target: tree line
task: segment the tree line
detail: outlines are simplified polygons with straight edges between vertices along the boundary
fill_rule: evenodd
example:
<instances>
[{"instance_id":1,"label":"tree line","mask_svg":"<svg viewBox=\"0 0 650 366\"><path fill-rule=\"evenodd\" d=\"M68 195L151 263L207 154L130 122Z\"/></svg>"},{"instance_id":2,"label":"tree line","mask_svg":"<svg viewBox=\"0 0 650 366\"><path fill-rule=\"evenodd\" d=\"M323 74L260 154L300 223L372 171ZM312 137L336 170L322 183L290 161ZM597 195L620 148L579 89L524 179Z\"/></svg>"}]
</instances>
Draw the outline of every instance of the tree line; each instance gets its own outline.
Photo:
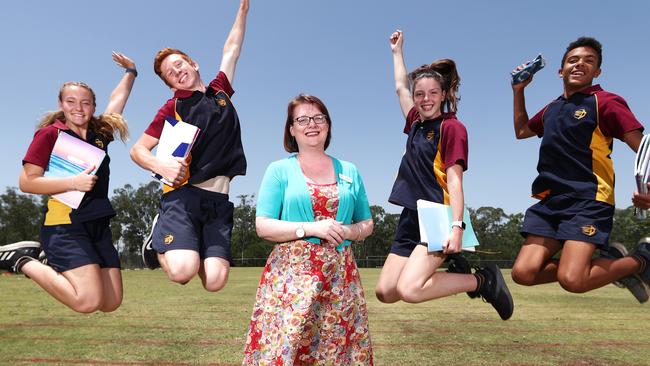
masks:
<instances>
[{"instance_id":1,"label":"tree line","mask_svg":"<svg viewBox=\"0 0 650 366\"><path fill-rule=\"evenodd\" d=\"M115 244L118 248L124 269L142 267L140 251L143 240L150 233L150 224L158 209L161 192L160 183L153 181L136 188L128 184L113 191L111 202L117 214L112 220L111 227ZM469 209L474 229L481 244L477 253L468 254L469 259L474 262L483 260L500 261L506 265L514 260L523 241L519 231L523 218L523 213L507 214L501 208L489 207L481 207L477 209ZM46 196L23 194L13 187L8 187L0 196L0 245L26 240L39 240L39 233L47 200ZM260 239L255 233L255 195L241 195L234 198L234 227L232 235L232 254L235 265L252 266L262 266L271 250L273 243ZM354 242L352 248L360 266L369 267L381 266L385 257L389 251L399 219L399 214L387 213L382 206L372 205L371 211L374 222L374 233L362 242ZM639 239L650 234L650 220L640 220L635 217L633 206L625 209L617 209L614 218L614 226L610 240L621 242L631 251Z\"/></svg>"}]
</instances>

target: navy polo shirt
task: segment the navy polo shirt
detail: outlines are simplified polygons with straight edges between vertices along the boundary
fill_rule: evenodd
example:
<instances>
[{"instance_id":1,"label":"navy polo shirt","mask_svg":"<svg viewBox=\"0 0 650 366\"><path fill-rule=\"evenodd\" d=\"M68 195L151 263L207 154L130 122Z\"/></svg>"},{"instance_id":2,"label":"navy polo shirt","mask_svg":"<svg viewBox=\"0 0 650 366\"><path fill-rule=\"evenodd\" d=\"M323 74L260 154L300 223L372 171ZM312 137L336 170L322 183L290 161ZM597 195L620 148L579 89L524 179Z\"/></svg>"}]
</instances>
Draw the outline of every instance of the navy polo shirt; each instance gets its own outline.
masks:
<instances>
[{"instance_id":1,"label":"navy polo shirt","mask_svg":"<svg viewBox=\"0 0 650 366\"><path fill-rule=\"evenodd\" d=\"M110 168L110 158L107 153L96 173L98 178L92 190L86 193L78 208L74 209L50 197L45 218L45 225L69 224L73 222L83 222L109 216L114 216L115 214L108 197ZM66 133L101 149L107 152L108 145L112 140L112 136L108 137L88 129L84 140L66 126L63 121L57 120L52 124L37 130L24 158L23 164L30 163L47 170L50 156L59 133Z\"/></svg>"},{"instance_id":2,"label":"navy polo shirt","mask_svg":"<svg viewBox=\"0 0 650 366\"><path fill-rule=\"evenodd\" d=\"M460 164L466 171L468 159L468 141L466 127L451 113L446 113L432 120L420 121L420 116L416 109L412 108L407 115L404 132L408 134L405 153L403 157L388 202L414 210L418 209L415 201L422 199L445 204L449 204L446 169L455 164Z\"/></svg>"},{"instance_id":3,"label":"navy polo shirt","mask_svg":"<svg viewBox=\"0 0 650 366\"><path fill-rule=\"evenodd\" d=\"M159 110L145 133L155 138L160 138L166 117L171 117L197 126L200 130L199 134L191 152L191 161L189 171L189 184L199 183L218 176L226 176L232 178L238 175L245 175L247 166L246 160L241 140L240 125L236 110L230 99L234 92L224 72L219 72L215 79L210 83L205 92L181 90L176 91L173 98L167 101Z\"/></svg>"},{"instance_id":4,"label":"navy polo shirt","mask_svg":"<svg viewBox=\"0 0 650 366\"><path fill-rule=\"evenodd\" d=\"M613 163L610 156L613 149L613 138L622 139L625 133L635 130L643 130L643 127L630 110L624 99L615 94L604 91L598 84L575 93L568 98L561 96L549 104L528 121L529 128L542 138L537 169L539 173L532 185L532 193L534 197L543 198L549 195L565 194L580 199L593 199L614 205L614 174Z\"/></svg>"}]
</instances>

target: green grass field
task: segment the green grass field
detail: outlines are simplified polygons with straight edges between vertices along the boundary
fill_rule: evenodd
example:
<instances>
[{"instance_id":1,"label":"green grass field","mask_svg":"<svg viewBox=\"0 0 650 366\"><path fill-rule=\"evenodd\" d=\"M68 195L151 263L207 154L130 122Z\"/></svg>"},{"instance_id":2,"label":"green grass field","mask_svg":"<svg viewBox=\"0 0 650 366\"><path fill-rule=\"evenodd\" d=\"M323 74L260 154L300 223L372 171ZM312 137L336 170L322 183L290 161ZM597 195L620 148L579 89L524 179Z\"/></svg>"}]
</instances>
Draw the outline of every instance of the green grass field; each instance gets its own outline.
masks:
<instances>
[{"instance_id":1,"label":"green grass field","mask_svg":"<svg viewBox=\"0 0 650 366\"><path fill-rule=\"evenodd\" d=\"M389 305L378 303L372 290L379 274L379 269L361 269L362 279L366 289L376 365L650 365L650 305L639 305L628 292L611 285L584 295L567 294L557 284L526 288L509 283L515 302L515 312L511 320L502 322L490 305L478 300L471 300L463 294L418 305L400 303ZM117 312L106 314L76 314L48 296L30 280L22 276L0 276L0 365L238 365L241 361L248 321L261 268L233 268L228 286L220 293L206 293L197 279L185 286L169 283L162 271L124 271L125 301Z\"/></svg>"}]
</instances>

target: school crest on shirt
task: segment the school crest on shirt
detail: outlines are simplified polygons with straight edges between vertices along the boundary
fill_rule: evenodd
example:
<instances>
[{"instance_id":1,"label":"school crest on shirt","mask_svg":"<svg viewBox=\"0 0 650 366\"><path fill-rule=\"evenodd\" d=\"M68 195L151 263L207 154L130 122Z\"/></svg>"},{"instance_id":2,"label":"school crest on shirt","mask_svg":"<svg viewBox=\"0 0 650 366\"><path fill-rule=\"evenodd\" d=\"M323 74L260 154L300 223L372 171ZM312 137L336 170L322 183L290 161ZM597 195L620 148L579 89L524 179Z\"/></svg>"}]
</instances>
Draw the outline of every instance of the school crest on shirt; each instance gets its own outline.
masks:
<instances>
[{"instance_id":1,"label":"school crest on shirt","mask_svg":"<svg viewBox=\"0 0 650 366\"><path fill-rule=\"evenodd\" d=\"M167 234L164 238L164 242L166 245L170 245L173 241L174 240L174 236L171 234Z\"/></svg>"},{"instance_id":2,"label":"school crest on shirt","mask_svg":"<svg viewBox=\"0 0 650 366\"><path fill-rule=\"evenodd\" d=\"M433 131L429 131L426 136L426 139L430 141L435 137L435 132Z\"/></svg>"},{"instance_id":3,"label":"school crest on shirt","mask_svg":"<svg viewBox=\"0 0 650 366\"><path fill-rule=\"evenodd\" d=\"M225 107L227 104L225 100L220 98L218 99L217 100L217 104L222 107Z\"/></svg>"},{"instance_id":4,"label":"school crest on shirt","mask_svg":"<svg viewBox=\"0 0 650 366\"><path fill-rule=\"evenodd\" d=\"M574 113L574 118L578 120L582 119L583 118L587 115L587 113L586 109L582 108L577 110Z\"/></svg>"},{"instance_id":5,"label":"school crest on shirt","mask_svg":"<svg viewBox=\"0 0 650 366\"><path fill-rule=\"evenodd\" d=\"M104 147L104 145L103 141L98 138L96 138L94 142L96 146L100 148L101 149L105 148Z\"/></svg>"},{"instance_id":6,"label":"school crest on shirt","mask_svg":"<svg viewBox=\"0 0 650 366\"><path fill-rule=\"evenodd\" d=\"M581 227L581 230L583 234L590 237L596 234L597 230L595 226L593 225L586 225Z\"/></svg>"}]
</instances>

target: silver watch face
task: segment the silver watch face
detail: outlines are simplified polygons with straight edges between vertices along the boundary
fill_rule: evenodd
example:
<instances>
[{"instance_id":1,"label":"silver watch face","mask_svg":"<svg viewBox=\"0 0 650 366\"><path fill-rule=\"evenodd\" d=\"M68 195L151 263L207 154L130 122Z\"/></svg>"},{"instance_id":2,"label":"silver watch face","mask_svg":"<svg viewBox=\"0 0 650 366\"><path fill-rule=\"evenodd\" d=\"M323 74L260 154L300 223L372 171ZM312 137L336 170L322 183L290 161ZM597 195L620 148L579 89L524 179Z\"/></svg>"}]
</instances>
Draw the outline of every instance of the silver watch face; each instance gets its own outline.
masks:
<instances>
[{"instance_id":1,"label":"silver watch face","mask_svg":"<svg viewBox=\"0 0 650 366\"><path fill-rule=\"evenodd\" d=\"M303 238L305 236L305 232L303 227L298 227L295 232L296 236L299 238Z\"/></svg>"}]
</instances>

